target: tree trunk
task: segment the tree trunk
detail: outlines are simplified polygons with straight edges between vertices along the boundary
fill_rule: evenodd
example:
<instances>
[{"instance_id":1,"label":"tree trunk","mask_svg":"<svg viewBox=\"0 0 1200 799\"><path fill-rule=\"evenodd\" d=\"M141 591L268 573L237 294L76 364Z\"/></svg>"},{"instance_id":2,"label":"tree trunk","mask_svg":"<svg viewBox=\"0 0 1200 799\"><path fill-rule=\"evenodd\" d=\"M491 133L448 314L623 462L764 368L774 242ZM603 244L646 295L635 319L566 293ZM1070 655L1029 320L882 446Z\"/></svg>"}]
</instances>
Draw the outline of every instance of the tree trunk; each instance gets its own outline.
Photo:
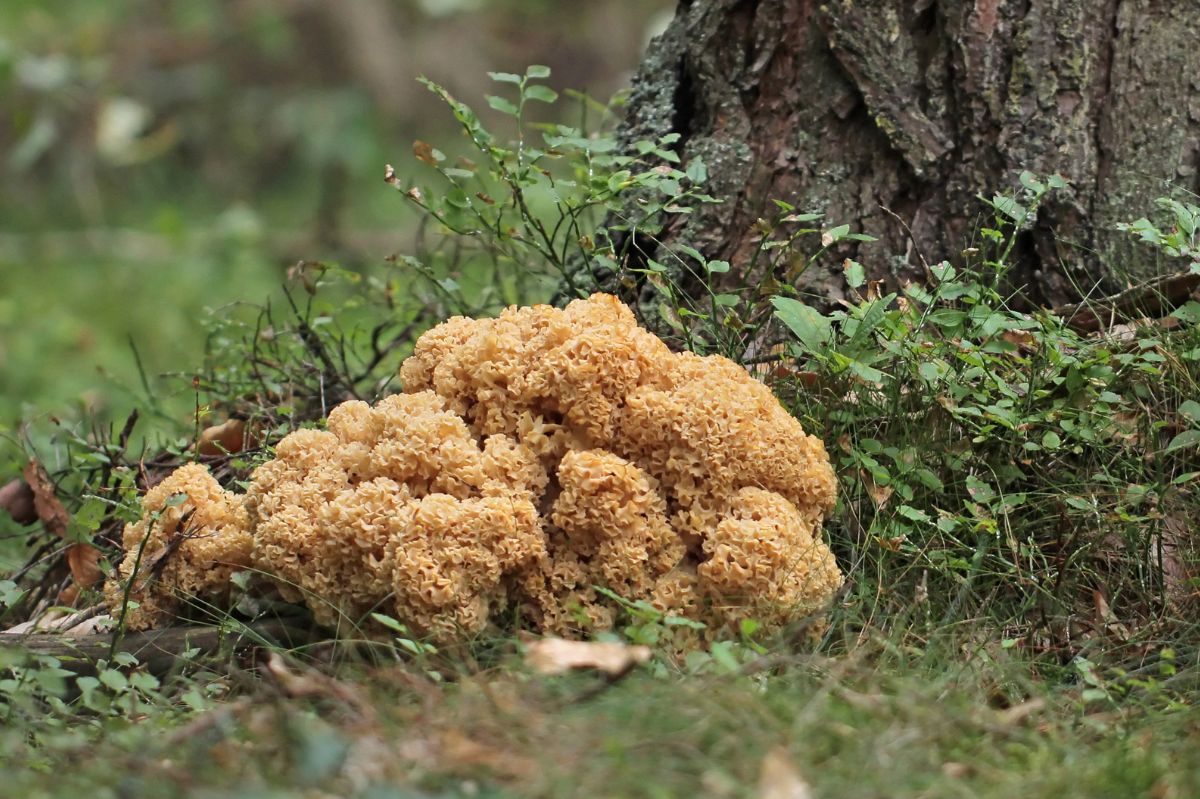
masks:
<instances>
[{"instance_id":1,"label":"tree trunk","mask_svg":"<svg viewBox=\"0 0 1200 799\"><path fill-rule=\"evenodd\" d=\"M650 248L682 242L743 268L756 244L755 222L777 198L879 238L877 243L848 246L837 254L861 259L871 276L896 284L923 277L922 261L956 260L987 210L977 197L1015 188L1021 170L1066 176L1071 187L1051 195L1017 246L1014 279L1034 303L1061 304L1095 291L1110 292L1158 272L1155 254L1112 226L1147 213L1168 182L1196 192L1200 147L1200 15L1190 3L1146 0L837 0L681 0L673 24L652 45L636 77L622 136L628 142L678 133L684 163L701 156L708 167L710 193L724 200L667 229ZM841 295L840 257L805 272L801 287L831 299Z\"/></svg>"}]
</instances>

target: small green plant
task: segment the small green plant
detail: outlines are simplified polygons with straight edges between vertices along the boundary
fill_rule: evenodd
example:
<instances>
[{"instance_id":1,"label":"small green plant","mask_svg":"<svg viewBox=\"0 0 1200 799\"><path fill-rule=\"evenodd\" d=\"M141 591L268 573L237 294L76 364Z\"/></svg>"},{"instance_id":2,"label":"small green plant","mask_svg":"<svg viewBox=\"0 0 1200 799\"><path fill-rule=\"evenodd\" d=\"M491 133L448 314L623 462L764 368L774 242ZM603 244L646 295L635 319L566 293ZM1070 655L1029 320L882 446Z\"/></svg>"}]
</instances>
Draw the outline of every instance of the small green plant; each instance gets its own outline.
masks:
<instances>
[{"instance_id":1,"label":"small green plant","mask_svg":"<svg viewBox=\"0 0 1200 799\"><path fill-rule=\"evenodd\" d=\"M509 91L510 97L488 96L489 107L514 121L516 141L502 144L470 106L452 97L444 88L428 80L421 81L448 104L467 139L472 154L452 161L444 152L421 141L413 145L415 157L433 169L443 183L436 187L406 186L390 166L386 176L453 244L398 259L426 279L451 312L476 314L505 304L546 298L563 283L572 296L587 296L600 281L600 273L621 273L636 235L656 235L666 217L690 213L694 204L716 201L701 190L707 174L702 162L694 161L685 172L675 167L681 159L671 148L680 138L673 133L655 141L634 142L631 153L622 151L611 132L587 130L587 111L598 111L608 117L608 109L581 95L574 95L583 113L581 125L530 122L532 104L553 105L559 94L540 82L551 75L548 67L530 66L523 75L490 72L491 78ZM599 224L606 214L622 212L624 196L637 195L638 216ZM466 291L460 281L464 272L473 272L477 291ZM572 266L582 262L582 273Z\"/></svg>"},{"instance_id":2,"label":"small green plant","mask_svg":"<svg viewBox=\"0 0 1200 799\"><path fill-rule=\"evenodd\" d=\"M1161 197L1156 200L1160 221L1155 222L1146 217L1142 217L1130 223L1118 223L1117 229L1132 233L1140 240L1160 250L1168 257L1188 260L1188 271L1200 275L1200 205L1195 204L1196 196L1188 194L1188 202L1169 197Z\"/></svg>"},{"instance_id":3,"label":"small green plant","mask_svg":"<svg viewBox=\"0 0 1200 799\"><path fill-rule=\"evenodd\" d=\"M398 653L405 657L424 659L439 652L436 646L414 634L407 626L394 618L384 614L374 612L370 614L371 619L395 633L392 640Z\"/></svg>"},{"instance_id":4,"label":"small green plant","mask_svg":"<svg viewBox=\"0 0 1200 799\"><path fill-rule=\"evenodd\" d=\"M1065 185L1059 177L1042 180L1025 173L1019 194L988 199L994 222L980 229L981 245L957 266L945 261L929 268L928 281L885 294L866 284L861 267L849 261L844 273L854 303L827 313L792 297L773 297L776 318L791 335L776 384L801 417L832 444L844 488L832 535L856 570L858 596L883 606L899 626L917 617L947 623L983 612L1025 631L1025 643L1039 648L1072 649L1057 620L1092 603L1095 592L1130 609L1164 608L1166 585L1145 558L1162 544L1164 508L1184 501L1178 487L1195 478L1186 455L1200 438L1194 419L1200 407L1173 399L1197 391L1196 324L1140 327L1129 340L1083 334L1049 311L1017 311L1018 298L1005 292L1014 242L1048 192Z\"/></svg>"},{"instance_id":5,"label":"small green plant","mask_svg":"<svg viewBox=\"0 0 1200 799\"><path fill-rule=\"evenodd\" d=\"M650 646L656 655L649 672L660 678L676 677L682 674L693 676L704 674L733 675L740 674L751 664L769 652L758 636L760 625L752 619L743 620L736 635L711 641L705 646L699 646L708 627L703 622L664 612L643 600L631 601L601 586L593 586L596 591L618 603L622 617L614 631L597 635L602 640L608 638L629 644Z\"/></svg>"},{"instance_id":6,"label":"small green plant","mask_svg":"<svg viewBox=\"0 0 1200 799\"><path fill-rule=\"evenodd\" d=\"M631 601L608 589L601 586L594 586L594 590L618 603L625 616L625 623L620 628L621 633L629 643L655 646L665 642L671 637L672 627L695 631L706 629L706 625L698 621L663 612L644 600Z\"/></svg>"},{"instance_id":7,"label":"small green plant","mask_svg":"<svg viewBox=\"0 0 1200 799\"><path fill-rule=\"evenodd\" d=\"M169 707L173 703L163 691L159 680L141 667L136 657L127 652L120 652L112 659L101 659L92 664L92 674L78 675L76 671L66 668L59 657L6 648L0 651L0 716L6 724L26 723L38 728L65 727L79 718L112 717L135 717L154 707Z\"/></svg>"}]
</instances>

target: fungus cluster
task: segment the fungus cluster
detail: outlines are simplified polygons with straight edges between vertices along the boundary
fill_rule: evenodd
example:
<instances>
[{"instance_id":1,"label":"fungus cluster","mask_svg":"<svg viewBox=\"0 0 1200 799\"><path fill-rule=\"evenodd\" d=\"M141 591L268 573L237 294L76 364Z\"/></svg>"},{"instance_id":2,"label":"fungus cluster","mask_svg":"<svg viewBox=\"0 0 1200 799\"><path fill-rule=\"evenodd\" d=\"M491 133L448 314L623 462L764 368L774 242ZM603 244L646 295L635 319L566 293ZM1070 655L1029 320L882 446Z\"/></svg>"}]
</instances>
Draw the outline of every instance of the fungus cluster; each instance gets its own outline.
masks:
<instances>
[{"instance_id":1,"label":"fungus cluster","mask_svg":"<svg viewBox=\"0 0 1200 799\"><path fill-rule=\"evenodd\" d=\"M126 625L131 629L144 629L174 618L184 597L221 607L229 593L231 574L250 565L253 541L242 496L225 491L203 465L189 464L179 468L143 496L143 518L124 528L122 545L125 553L116 578L105 583L105 599L114 612L126 607Z\"/></svg>"},{"instance_id":2,"label":"fungus cluster","mask_svg":"<svg viewBox=\"0 0 1200 799\"><path fill-rule=\"evenodd\" d=\"M822 608L841 583L841 575L819 532L835 498L836 484L822 443L806 433L767 388L730 360L671 351L612 296L595 295L560 310L547 306L510 308L494 319L453 318L423 335L400 370L405 392L370 406L354 400L332 410L325 430L297 430L278 443L274 459L258 468L244 497L222 491L200 466L185 467L146 495L147 517L126 530L123 580L133 572L132 554L145 538L160 550L172 520L191 508L190 527L212 535L187 538L148 589L134 584L145 611L129 621L134 627L154 624L175 607L167 598L218 592L232 570L249 565L269 575L286 598L308 604L318 622L331 625L378 610L438 638L468 635L516 612L529 627L560 634L611 626L616 615L611 593L705 622L714 630L749 616L774 627ZM187 502L167 507L168 497L183 493ZM114 604L122 593L114 582L108 600Z\"/></svg>"}]
</instances>

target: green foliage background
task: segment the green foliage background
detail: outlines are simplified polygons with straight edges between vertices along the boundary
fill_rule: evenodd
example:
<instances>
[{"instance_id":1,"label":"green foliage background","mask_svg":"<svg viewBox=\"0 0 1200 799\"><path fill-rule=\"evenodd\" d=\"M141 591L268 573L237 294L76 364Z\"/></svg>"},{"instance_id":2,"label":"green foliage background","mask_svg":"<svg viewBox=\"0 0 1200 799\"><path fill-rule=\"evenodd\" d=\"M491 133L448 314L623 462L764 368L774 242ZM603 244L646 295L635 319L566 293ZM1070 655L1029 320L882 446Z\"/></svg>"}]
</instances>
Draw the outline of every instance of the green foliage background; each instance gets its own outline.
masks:
<instances>
[{"instance_id":1,"label":"green foliage background","mask_svg":"<svg viewBox=\"0 0 1200 799\"><path fill-rule=\"evenodd\" d=\"M572 15L547 14L546 3L531 0L384 0L338 8L273 0L14 0L0 4L0 427L12 431L21 419L67 418L86 408L104 418L121 418L144 392L132 346L170 418L159 421L189 429L195 399L188 378L199 367L205 347L205 316L238 301L259 302L273 296L297 259L336 262L360 272L377 269L386 255L411 248L416 221L402 199L380 182L385 163L393 162L406 178L421 167L409 151L415 138L453 142L453 122L441 103L415 82L422 72L454 90L479 95L490 69L522 69L527 62L562 65L562 79L605 99L626 81L652 28L671 3L604 0ZM358 43L336 15L351 16L369 6L385 16L395 37L383 56L384 82L354 57ZM163 382L158 374L183 373L183 379Z\"/></svg>"}]
</instances>

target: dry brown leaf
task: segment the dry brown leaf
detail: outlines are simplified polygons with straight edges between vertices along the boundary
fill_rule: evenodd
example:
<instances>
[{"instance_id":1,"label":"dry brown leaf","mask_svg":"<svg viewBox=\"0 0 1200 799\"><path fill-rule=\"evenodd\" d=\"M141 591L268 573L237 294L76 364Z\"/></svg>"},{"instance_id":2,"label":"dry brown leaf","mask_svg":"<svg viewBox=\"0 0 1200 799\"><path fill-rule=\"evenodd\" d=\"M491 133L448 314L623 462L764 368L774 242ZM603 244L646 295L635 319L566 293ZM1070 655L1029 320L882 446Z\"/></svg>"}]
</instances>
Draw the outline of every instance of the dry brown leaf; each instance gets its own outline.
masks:
<instances>
[{"instance_id":1,"label":"dry brown leaf","mask_svg":"<svg viewBox=\"0 0 1200 799\"><path fill-rule=\"evenodd\" d=\"M1162 564L1161 568L1167 597L1171 604L1177 608L1194 609L1200 597L1200 565L1190 553L1192 532L1192 521L1186 513L1174 509L1164 515L1161 552Z\"/></svg>"},{"instance_id":2,"label":"dry brown leaf","mask_svg":"<svg viewBox=\"0 0 1200 799\"><path fill-rule=\"evenodd\" d=\"M75 583L80 588L89 588L99 583L104 576L99 566L101 554L97 548L88 544L75 544L69 548L66 554L68 564Z\"/></svg>"},{"instance_id":3,"label":"dry brown leaf","mask_svg":"<svg viewBox=\"0 0 1200 799\"><path fill-rule=\"evenodd\" d=\"M299 282L310 296L315 295L319 281L328 270L328 264L318 261L300 260L287 269L287 280L294 282Z\"/></svg>"},{"instance_id":4,"label":"dry brown leaf","mask_svg":"<svg viewBox=\"0 0 1200 799\"><path fill-rule=\"evenodd\" d=\"M1113 435L1114 440L1134 446L1139 445L1141 437L1139 432L1142 419L1141 413L1125 411L1120 411L1112 414L1115 429Z\"/></svg>"},{"instance_id":5,"label":"dry brown leaf","mask_svg":"<svg viewBox=\"0 0 1200 799\"><path fill-rule=\"evenodd\" d=\"M55 494L54 486L49 476L39 462L31 460L22 472L32 492L37 518L45 525L46 529L66 541L70 519L70 515ZM72 577L77 588L73 592L70 586L60 593L59 600L65 604L73 604L78 597L79 589L88 588L98 583L103 578L99 568L100 552L89 543L73 543L66 549L66 558Z\"/></svg>"},{"instance_id":6,"label":"dry brown leaf","mask_svg":"<svg viewBox=\"0 0 1200 799\"><path fill-rule=\"evenodd\" d=\"M877 508L883 508L894 493L894 487L887 485L879 485L867 474L863 472L863 480L864 486Z\"/></svg>"},{"instance_id":7,"label":"dry brown leaf","mask_svg":"<svg viewBox=\"0 0 1200 799\"><path fill-rule=\"evenodd\" d=\"M221 424L208 427L201 433L197 442L197 453L202 456L215 456L240 452L246 447L246 426L244 421L239 419L230 419Z\"/></svg>"},{"instance_id":8,"label":"dry brown leaf","mask_svg":"<svg viewBox=\"0 0 1200 799\"><path fill-rule=\"evenodd\" d=\"M412 150L415 157L419 160L431 166L436 166L440 160L436 157L434 149L430 144L421 140L415 140L412 146Z\"/></svg>"},{"instance_id":9,"label":"dry brown leaf","mask_svg":"<svg viewBox=\"0 0 1200 799\"><path fill-rule=\"evenodd\" d=\"M1101 622L1100 626L1110 632L1121 641L1127 641L1130 637L1130 633L1127 627L1120 622L1111 609L1106 597L1101 589L1093 589L1093 602L1097 619Z\"/></svg>"},{"instance_id":10,"label":"dry brown leaf","mask_svg":"<svg viewBox=\"0 0 1200 799\"><path fill-rule=\"evenodd\" d=\"M48 631L59 631L64 620L71 618L74 614L64 608L52 608L33 618L3 630L3 634L14 635Z\"/></svg>"},{"instance_id":11,"label":"dry brown leaf","mask_svg":"<svg viewBox=\"0 0 1200 799\"><path fill-rule=\"evenodd\" d=\"M64 634L68 636L79 637L96 634L109 631L114 622L111 616L106 613L101 613L85 619L77 624L64 629Z\"/></svg>"},{"instance_id":12,"label":"dry brown leaf","mask_svg":"<svg viewBox=\"0 0 1200 799\"><path fill-rule=\"evenodd\" d=\"M777 747L766 754L761 764L757 795L759 799L812 799L813 795L811 788L794 765L783 747Z\"/></svg>"},{"instance_id":13,"label":"dry brown leaf","mask_svg":"<svg viewBox=\"0 0 1200 799\"><path fill-rule=\"evenodd\" d=\"M797 371L789 369L786 375L781 375L777 372L776 376L780 377L787 376L795 379L798 383L806 388L812 388L816 386L820 378L819 373L811 371Z\"/></svg>"},{"instance_id":14,"label":"dry brown leaf","mask_svg":"<svg viewBox=\"0 0 1200 799\"><path fill-rule=\"evenodd\" d=\"M953 761L942 763L941 769L944 775L951 779L962 779L970 775L972 769L966 764Z\"/></svg>"},{"instance_id":15,"label":"dry brown leaf","mask_svg":"<svg viewBox=\"0 0 1200 799\"><path fill-rule=\"evenodd\" d=\"M532 642L528 645L525 659L528 666L538 673L551 675L563 673L573 669L595 669L610 675L624 674L638 664L649 660L651 653L650 647L612 642L588 642L572 641L556 638L544 638Z\"/></svg>"},{"instance_id":16,"label":"dry brown leaf","mask_svg":"<svg viewBox=\"0 0 1200 799\"><path fill-rule=\"evenodd\" d=\"M265 672L275 681L285 694L292 698L327 694L327 684L325 680L316 677L316 672L301 674L290 669L284 658L277 653L271 653L264 665Z\"/></svg>"},{"instance_id":17,"label":"dry brown leaf","mask_svg":"<svg viewBox=\"0 0 1200 799\"><path fill-rule=\"evenodd\" d=\"M1006 726L1022 724L1027 719L1043 710L1046 704L1044 699L1037 697L998 712L997 717L999 723Z\"/></svg>"},{"instance_id":18,"label":"dry brown leaf","mask_svg":"<svg viewBox=\"0 0 1200 799\"><path fill-rule=\"evenodd\" d=\"M1000 338L1020 349L1032 350L1036 349L1037 340L1033 335L1026 331L1022 330L1006 330L1001 334Z\"/></svg>"},{"instance_id":19,"label":"dry brown leaf","mask_svg":"<svg viewBox=\"0 0 1200 799\"><path fill-rule=\"evenodd\" d=\"M17 524L29 525L38 519L37 512L34 506L34 495L29 485L19 478L15 478L0 489L0 509L6 510Z\"/></svg>"},{"instance_id":20,"label":"dry brown leaf","mask_svg":"<svg viewBox=\"0 0 1200 799\"><path fill-rule=\"evenodd\" d=\"M475 740L456 730L446 730L441 734L437 749L444 766L461 768L481 767L500 775L512 777L524 777L533 774L536 769L535 764L528 759L496 747Z\"/></svg>"},{"instance_id":21,"label":"dry brown leaf","mask_svg":"<svg viewBox=\"0 0 1200 799\"><path fill-rule=\"evenodd\" d=\"M23 474L32 491L34 504L38 518L49 531L61 537L65 536L69 522L69 514L56 496L53 484L45 470L37 461L32 460L24 467Z\"/></svg>"},{"instance_id":22,"label":"dry brown leaf","mask_svg":"<svg viewBox=\"0 0 1200 799\"><path fill-rule=\"evenodd\" d=\"M263 666L264 671L286 695L293 698L314 696L336 701L349 716L358 722L373 723L375 719L374 708L359 688L352 684L335 679L313 668L301 666L294 668L278 652L272 652Z\"/></svg>"},{"instance_id":23,"label":"dry brown leaf","mask_svg":"<svg viewBox=\"0 0 1200 799\"><path fill-rule=\"evenodd\" d=\"M1172 330L1184 323L1178 317L1172 316L1166 316L1155 320L1155 323L1161 328L1167 330Z\"/></svg>"}]
</instances>

